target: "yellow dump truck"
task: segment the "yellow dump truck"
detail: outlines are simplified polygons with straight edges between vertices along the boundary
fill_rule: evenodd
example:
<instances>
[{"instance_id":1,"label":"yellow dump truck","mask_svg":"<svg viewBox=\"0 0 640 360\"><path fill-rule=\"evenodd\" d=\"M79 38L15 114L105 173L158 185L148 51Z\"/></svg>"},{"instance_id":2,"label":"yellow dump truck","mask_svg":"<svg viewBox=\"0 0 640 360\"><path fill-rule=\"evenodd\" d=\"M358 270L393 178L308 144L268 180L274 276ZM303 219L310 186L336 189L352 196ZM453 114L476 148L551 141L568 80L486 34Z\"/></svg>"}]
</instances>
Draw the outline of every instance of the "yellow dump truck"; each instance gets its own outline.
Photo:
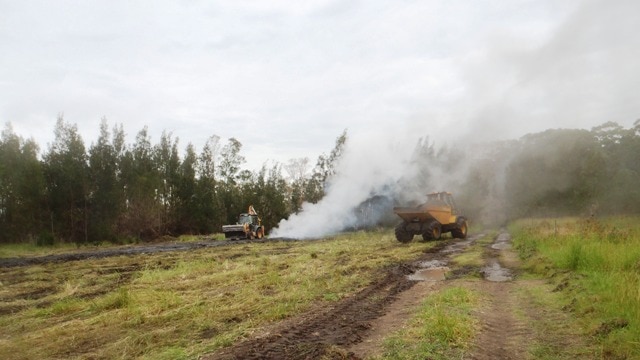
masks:
<instances>
[{"instance_id":1,"label":"yellow dump truck","mask_svg":"<svg viewBox=\"0 0 640 360\"><path fill-rule=\"evenodd\" d=\"M459 214L451 193L445 192L435 192L427 195L427 201L423 204L416 207L394 207L393 210L403 221L395 227L395 235L397 240L404 243L409 242L413 240L414 235L422 235L424 240L435 240L440 239L442 233L450 232L454 238L466 238L467 234L467 219L463 216Z\"/></svg>"}]
</instances>

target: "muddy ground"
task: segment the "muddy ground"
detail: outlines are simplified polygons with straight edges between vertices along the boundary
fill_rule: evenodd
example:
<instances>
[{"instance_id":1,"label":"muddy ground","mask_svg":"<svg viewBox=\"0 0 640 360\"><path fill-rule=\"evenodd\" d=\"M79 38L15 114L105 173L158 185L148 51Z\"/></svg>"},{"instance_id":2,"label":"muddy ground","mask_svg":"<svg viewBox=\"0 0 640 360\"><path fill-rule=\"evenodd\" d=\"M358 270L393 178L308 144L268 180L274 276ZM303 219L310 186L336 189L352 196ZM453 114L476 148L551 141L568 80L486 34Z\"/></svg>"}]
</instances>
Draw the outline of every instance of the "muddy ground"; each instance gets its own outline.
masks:
<instances>
[{"instance_id":1,"label":"muddy ground","mask_svg":"<svg viewBox=\"0 0 640 360\"><path fill-rule=\"evenodd\" d=\"M583 341L580 337L563 330L562 325L567 319L563 312L543 308L528 297L526 292L529 287L541 285L542 280L518 280L519 261L512 250L509 234L503 231L492 242L484 241L483 259L484 265L480 267L457 266L452 258L467 251L483 238L483 234L474 235L465 240L450 239L441 241L412 262L397 264L381 271L377 281L358 293L331 305L318 306L304 314L283 321L258 331L256 335L214 353L203 355L201 359L365 359L382 355L384 339L400 328L414 316L416 307L433 292L447 286L463 286L478 292L485 301L476 315L480 323L479 331L465 359L516 359L539 358L531 354L531 349L541 343L550 358L572 358L562 355L568 349L580 347ZM0 267L16 267L53 262L61 262L103 257L173 251L180 251L233 244L245 244L259 240L205 241L186 243L167 243L25 258L0 259ZM277 239L281 241L295 241L291 239ZM481 278L470 279L470 274ZM32 297L40 294L28 294Z\"/></svg>"},{"instance_id":2,"label":"muddy ground","mask_svg":"<svg viewBox=\"0 0 640 360\"><path fill-rule=\"evenodd\" d=\"M563 358L572 358L574 353L566 350L582 346L583 340L578 336L563 330L562 326L567 320L567 315L561 312L543 308L525 295L530 286L544 286L543 280L517 280L518 259L511 250L510 235L503 231L484 251L484 266L479 268L457 267L451 261L452 257L466 251L485 235L480 234L464 240L449 240L441 242L415 261L390 267L381 279L354 296L346 299L329 308L317 309L304 315L284 321L264 331L259 335L201 358L206 360L221 359L368 359L383 355L383 340L399 329L414 316L416 307L430 294L446 286L463 286L480 293L485 302L476 315L480 321L480 328L474 341L464 358L481 360L502 359ZM531 353L539 346L546 350L539 356ZM468 274L478 274L483 280L470 280ZM532 326L532 322L539 322L542 326Z\"/></svg>"},{"instance_id":3,"label":"muddy ground","mask_svg":"<svg viewBox=\"0 0 640 360\"><path fill-rule=\"evenodd\" d=\"M482 234L463 241L457 240L442 241L414 262L392 266L381 279L355 295L346 299L328 309L317 309L313 312L277 325L267 330L261 335L202 358L210 360L217 359L231 360L237 359L360 359L372 353L371 348L379 345L379 341L373 342L369 338L391 333L394 329L389 323L381 325L377 320L390 314L389 321L404 320L391 309L398 308L406 311L407 300L416 306L425 294L418 295L410 290L419 284L418 288L424 288L423 280L444 280L444 273L440 271L428 271L435 269L431 265L439 265L451 256L465 250ZM400 300L403 293L408 293L413 295Z\"/></svg>"}]
</instances>

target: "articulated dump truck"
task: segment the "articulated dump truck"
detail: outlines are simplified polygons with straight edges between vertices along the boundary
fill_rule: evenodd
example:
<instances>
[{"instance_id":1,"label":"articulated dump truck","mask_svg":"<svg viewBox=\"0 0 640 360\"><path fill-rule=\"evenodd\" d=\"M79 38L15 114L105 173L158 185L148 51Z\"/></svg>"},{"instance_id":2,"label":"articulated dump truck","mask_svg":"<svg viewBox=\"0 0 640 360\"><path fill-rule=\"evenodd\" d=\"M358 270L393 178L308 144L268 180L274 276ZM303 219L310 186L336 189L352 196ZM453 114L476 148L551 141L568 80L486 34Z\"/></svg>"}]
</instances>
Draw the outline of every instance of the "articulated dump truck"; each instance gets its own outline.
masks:
<instances>
[{"instance_id":1,"label":"articulated dump truck","mask_svg":"<svg viewBox=\"0 0 640 360\"><path fill-rule=\"evenodd\" d=\"M394 207L393 210L403 221L395 227L395 233L396 239L400 242L405 243L413 240L414 235L422 235L424 240L438 240L443 233L450 232L454 238L466 238L467 234L467 221L465 217L459 214L457 209L453 200L452 194L447 192L435 192L427 195L427 201L423 204L416 207Z\"/></svg>"}]
</instances>

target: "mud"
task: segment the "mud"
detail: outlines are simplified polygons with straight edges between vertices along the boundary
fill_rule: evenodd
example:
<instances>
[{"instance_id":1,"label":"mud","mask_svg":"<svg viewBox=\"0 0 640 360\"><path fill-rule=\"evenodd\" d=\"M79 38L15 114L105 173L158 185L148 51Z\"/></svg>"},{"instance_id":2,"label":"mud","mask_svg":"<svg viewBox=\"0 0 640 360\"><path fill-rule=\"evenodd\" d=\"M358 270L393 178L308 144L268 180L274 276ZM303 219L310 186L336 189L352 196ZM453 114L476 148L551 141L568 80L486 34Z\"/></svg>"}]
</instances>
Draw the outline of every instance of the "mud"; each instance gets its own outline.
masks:
<instances>
[{"instance_id":1,"label":"mud","mask_svg":"<svg viewBox=\"0 0 640 360\"><path fill-rule=\"evenodd\" d=\"M492 249L499 250L504 250L511 249L511 238L510 234L505 232L501 232L496 238L494 243L491 246Z\"/></svg>"},{"instance_id":2,"label":"mud","mask_svg":"<svg viewBox=\"0 0 640 360\"><path fill-rule=\"evenodd\" d=\"M262 238L264 239L244 240L226 240L222 241L206 240L193 242L169 243L161 243L149 245L131 246L123 246L114 248L85 251L80 251L42 256L30 257L0 258L0 268L6 268L27 266L51 263L56 263L92 259L98 259L117 256L131 256L136 255L178 251L188 251L212 247L239 245L254 243L274 242L275 241L284 242L301 241L297 239L287 238Z\"/></svg>"},{"instance_id":3,"label":"mud","mask_svg":"<svg viewBox=\"0 0 640 360\"><path fill-rule=\"evenodd\" d=\"M513 280L513 274L511 270L502 266L498 260L498 256L504 251L511 249L511 238L510 234L503 230L496 238L490 248L494 250L491 257L487 261L487 265L480 270L480 272L485 280L493 282L504 282Z\"/></svg>"},{"instance_id":4,"label":"mud","mask_svg":"<svg viewBox=\"0 0 640 360\"><path fill-rule=\"evenodd\" d=\"M390 268L378 278L381 279L358 293L331 306L319 309L283 323L267 331L264 336L252 338L201 358L210 360L215 359L231 360L237 359L360 359L359 355L350 350L357 344L361 343L375 330L372 326L376 320L384 316L403 293L420 284L434 284L444 277L448 257L451 253L460 252L475 241L478 236L462 241L450 239L440 242L415 261L396 265ZM417 274L422 274L424 279L410 279ZM450 250L444 253L445 248Z\"/></svg>"},{"instance_id":5,"label":"mud","mask_svg":"<svg viewBox=\"0 0 640 360\"><path fill-rule=\"evenodd\" d=\"M406 279L413 281L443 281L446 279L446 275L450 270L450 268L446 266L448 263L448 261L442 260L431 260L429 261L422 261L417 264L420 268L412 274L408 275Z\"/></svg>"},{"instance_id":6,"label":"mud","mask_svg":"<svg viewBox=\"0 0 640 360\"><path fill-rule=\"evenodd\" d=\"M497 260L492 259L489 265L484 267L480 272L486 280L493 282L502 282L509 281L513 280L513 276L510 270L501 266Z\"/></svg>"}]
</instances>

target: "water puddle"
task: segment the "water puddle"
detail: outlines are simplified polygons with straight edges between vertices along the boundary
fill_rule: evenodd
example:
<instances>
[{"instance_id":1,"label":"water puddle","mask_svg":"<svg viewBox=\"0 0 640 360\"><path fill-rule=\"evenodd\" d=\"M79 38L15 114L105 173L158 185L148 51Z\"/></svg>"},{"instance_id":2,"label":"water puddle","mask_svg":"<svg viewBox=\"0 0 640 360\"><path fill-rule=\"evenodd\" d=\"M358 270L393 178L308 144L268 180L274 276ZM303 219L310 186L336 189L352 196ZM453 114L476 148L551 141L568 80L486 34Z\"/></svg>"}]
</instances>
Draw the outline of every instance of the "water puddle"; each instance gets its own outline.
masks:
<instances>
[{"instance_id":1,"label":"water puddle","mask_svg":"<svg viewBox=\"0 0 640 360\"><path fill-rule=\"evenodd\" d=\"M504 250L512 248L511 247L511 237L509 233L503 232L498 235L495 241L491 246L492 249L500 250Z\"/></svg>"},{"instance_id":2,"label":"water puddle","mask_svg":"<svg viewBox=\"0 0 640 360\"><path fill-rule=\"evenodd\" d=\"M476 238L473 238L462 241L459 241L444 248L441 252L444 254L448 254L461 252L472 243L475 239Z\"/></svg>"},{"instance_id":3,"label":"water puddle","mask_svg":"<svg viewBox=\"0 0 640 360\"><path fill-rule=\"evenodd\" d=\"M421 268L414 273L407 276L407 279L411 281L445 281L445 274L450 270L447 266L448 262L445 260L431 260L427 261L423 261L417 264Z\"/></svg>"},{"instance_id":4,"label":"water puddle","mask_svg":"<svg viewBox=\"0 0 640 360\"><path fill-rule=\"evenodd\" d=\"M409 281L433 281L433 282L446 280L446 273L450 271L448 264L448 260L444 259L438 259L434 260L423 261L417 264L420 269L412 274L406 276ZM479 234L464 240L458 241L445 247L440 253L443 254L449 254L458 253L463 251L472 244L475 240L484 236L484 234Z\"/></svg>"},{"instance_id":5,"label":"water puddle","mask_svg":"<svg viewBox=\"0 0 640 360\"><path fill-rule=\"evenodd\" d=\"M486 280L494 282L503 282L512 280L513 278L512 274L510 270L502 267L496 260L492 260L491 264L483 268L481 272Z\"/></svg>"},{"instance_id":6,"label":"water puddle","mask_svg":"<svg viewBox=\"0 0 640 360\"><path fill-rule=\"evenodd\" d=\"M412 274L407 276L407 279L411 281L434 281L432 282L441 281L445 281L445 275L450 269L447 267L438 267L434 268L421 269Z\"/></svg>"}]
</instances>

